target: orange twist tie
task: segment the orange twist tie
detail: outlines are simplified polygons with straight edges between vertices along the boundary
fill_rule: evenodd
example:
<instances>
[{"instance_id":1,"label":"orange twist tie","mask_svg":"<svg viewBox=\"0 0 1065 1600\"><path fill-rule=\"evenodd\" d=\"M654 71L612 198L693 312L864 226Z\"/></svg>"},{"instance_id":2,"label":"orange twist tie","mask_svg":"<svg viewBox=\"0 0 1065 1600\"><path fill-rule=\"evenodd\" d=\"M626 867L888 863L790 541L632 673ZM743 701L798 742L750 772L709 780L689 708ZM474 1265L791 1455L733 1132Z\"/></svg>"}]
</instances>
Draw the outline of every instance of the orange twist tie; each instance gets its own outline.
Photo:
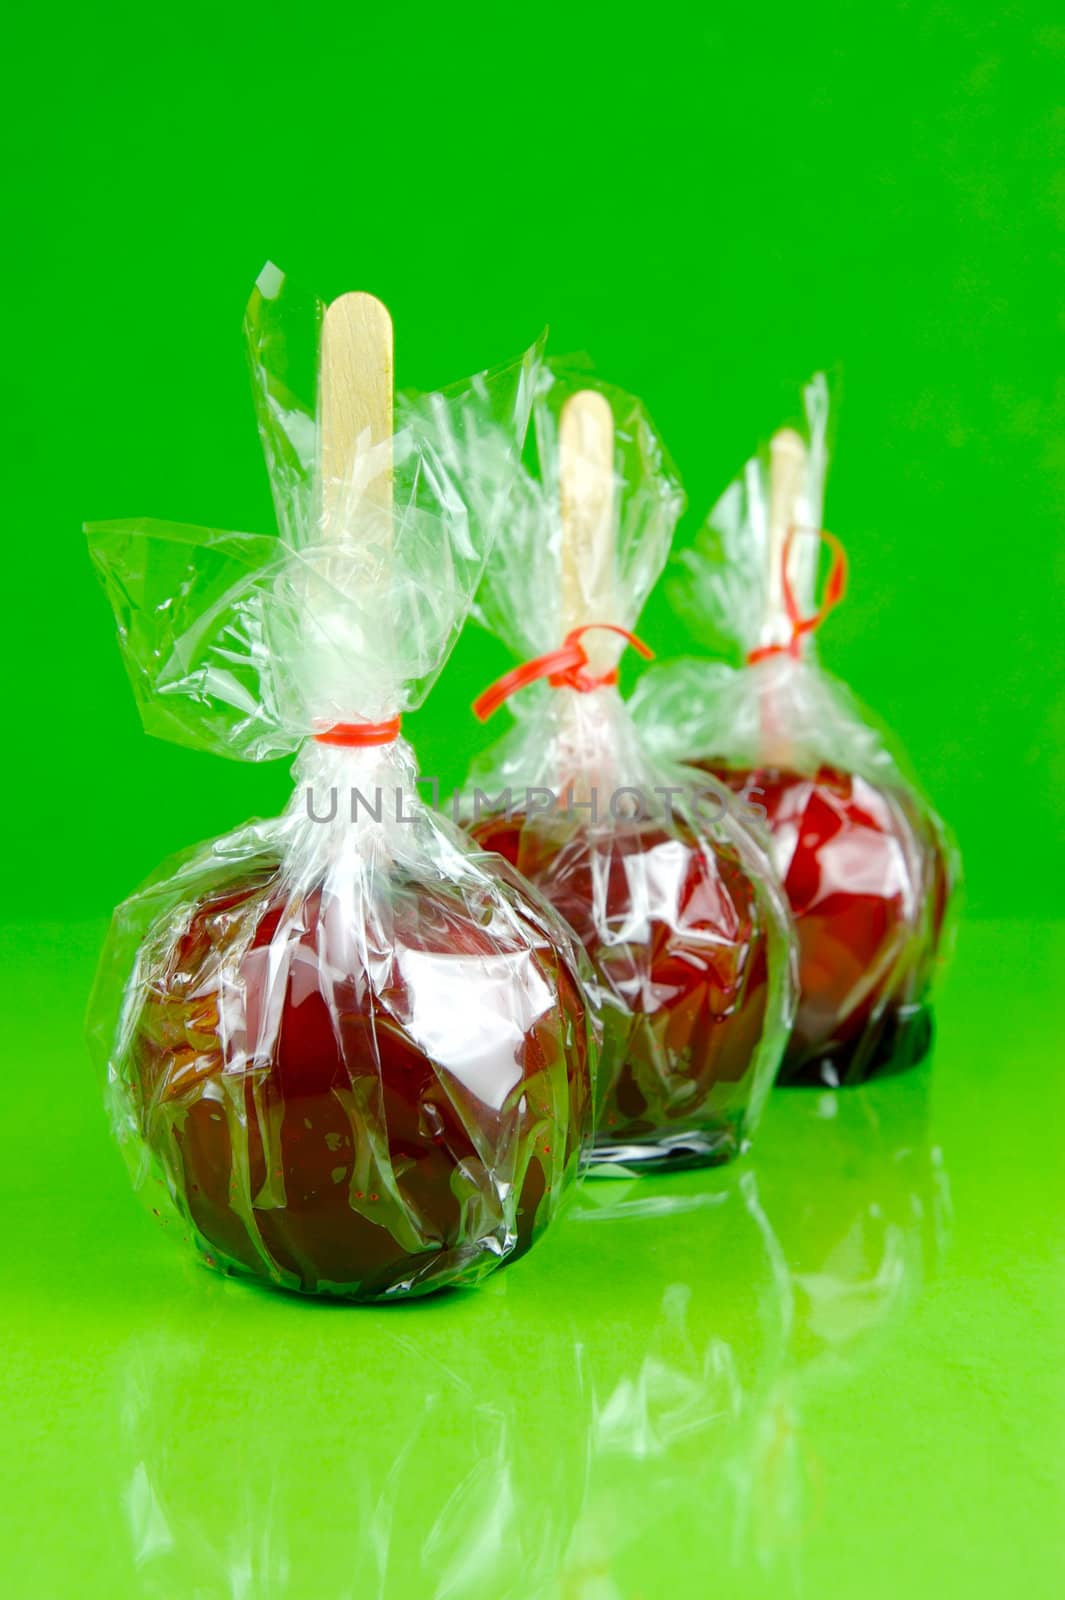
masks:
<instances>
[{"instance_id":1,"label":"orange twist tie","mask_svg":"<svg viewBox=\"0 0 1065 1600\"><path fill-rule=\"evenodd\" d=\"M787 642L759 647L749 652L745 660L749 666L778 654L787 654L799 660L804 638L818 629L829 614L844 598L847 586L848 566L845 549L838 538L825 530L804 529L793 526L789 528L782 551L782 587L785 606L791 630L791 637ZM829 546L834 555L825 584L820 607L812 616L802 618L788 572L788 563L793 540L800 534L812 535Z\"/></svg>"},{"instance_id":2,"label":"orange twist tie","mask_svg":"<svg viewBox=\"0 0 1065 1600\"><path fill-rule=\"evenodd\" d=\"M567 634L560 648L525 663L507 673L480 695L473 704L474 715L481 721L487 720L507 698L536 681L546 678L551 687L573 689L584 694L617 683L618 673L616 668L600 675L587 671L589 657L580 641L583 634L594 629L610 631L621 637L647 659L653 659L653 651L634 634L619 625L592 623L575 628Z\"/></svg>"},{"instance_id":3,"label":"orange twist tie","mask_svg":"<svg viewBox=\"0 0 1065 1600\"><path fill-rule=\"evenodd\" d=\"M381 746L393 742L400 734L401 718L397 716L381 722L339 723L313 734L316 741L327 745L354 748Z\"/></svg>"}]
</instances>

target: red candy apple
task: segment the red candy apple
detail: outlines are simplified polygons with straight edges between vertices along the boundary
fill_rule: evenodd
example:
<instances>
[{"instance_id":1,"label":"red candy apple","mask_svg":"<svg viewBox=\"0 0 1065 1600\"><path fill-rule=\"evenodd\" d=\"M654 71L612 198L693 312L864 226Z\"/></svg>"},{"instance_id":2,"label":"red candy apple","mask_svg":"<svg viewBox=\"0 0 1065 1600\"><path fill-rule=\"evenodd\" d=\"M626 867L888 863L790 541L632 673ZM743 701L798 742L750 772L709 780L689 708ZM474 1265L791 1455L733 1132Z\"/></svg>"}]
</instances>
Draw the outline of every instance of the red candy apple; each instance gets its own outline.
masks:
<instances>
[{"instance_id":1,"label":"red candy apple","mask_svg":"<svg viewBox=\"0 0 1065 1600\"><path fill-rule=\"evenodd\" d=\"M781 1083L837 1083L859 1081L879 1070L907 1065L924 1055L930 1040L930 1020L924 997L949 892L949 871L933 827L906 792L878 787L863 778L825 765L808 775L784 767L734 768L708 760L698 764L766 814L775 860L791 905L798 937L800 995L796 1022L780 1074Z\"/></svg>"},{"instance_id":2,"label":"red candy apple","mask_svg":"<svg viewBox=\"0 0 1065 1600\"><path fill-rule=\"evenodd\" d=\"M549 944L532 911L510 896L511 918L499 917L490 899L440 883L389 882L384 911L355 926L350 906L320 890L290 898L277 871L263 870L235 881L197 903L155 969L136 1022L131 1054L134 1104L142 1131L211 1263L254 1274L297 1290L370 1299L468 1281L527 1247L551 1214L588 1132L592 1114L585 1016L580 985L567 953Z\"/></svg>"},{"instance_id":3,"label":"red candy apple","mask_svg":"<svg viewBox=\"0 0 1065 1600\"><path fill-rule=\"evenodd\" d=\"M514 864L562 914L586 947L595 972L604 1030L600 1067L601 1101L596 1149L600 1157L675 1164L728 1159L741 1144L767 1006L768 972L765 934L753 884L734 852L697 836L683 824L637 819L606 828L559 826L558 818L484 817L471 830L478 843Z\"/></svg>"}]
</instances>

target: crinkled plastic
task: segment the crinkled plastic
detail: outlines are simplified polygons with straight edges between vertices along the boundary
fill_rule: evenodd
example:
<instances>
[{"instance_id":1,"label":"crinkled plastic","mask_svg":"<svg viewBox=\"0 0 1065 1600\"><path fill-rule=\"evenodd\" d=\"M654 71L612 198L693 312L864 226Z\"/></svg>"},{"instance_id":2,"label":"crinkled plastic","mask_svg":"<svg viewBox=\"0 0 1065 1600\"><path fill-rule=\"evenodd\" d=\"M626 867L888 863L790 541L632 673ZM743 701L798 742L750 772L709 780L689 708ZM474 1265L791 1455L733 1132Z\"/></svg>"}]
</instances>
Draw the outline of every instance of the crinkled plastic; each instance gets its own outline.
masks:
<instances>
[{"instance_id":1,"label":"crinkled plastic","mask_svg":"<svg viewBox=\"0 0 1065 1600\"><path fill-rule=\"evenodd\" d=\"M477 841L507 857L562 912L592 957L594 996L604 1029L596 1158L600 1167L726 1160L744 1145L756 1123L782 1051L792 1008L792 966L788 914L765 851L723 789L710 797L705 780L654 756L638 733L611 677L623 642L600 631L584 687L536 682L511 699L512 730L475 765L466 788L467 824ZM555 652L563 642L563 541L560 515L559 416L568 395L587 386L552 368L542 378L533 409L538 471L523 476L503 534L493 548L478 601L484 618L521 655ZM614 423L614 570L579 576L610 611L595 620L630 629L665 560L684 497L655 430L638 400L596 384L609 403Z\"/></svg>"},{"instance_id":2,"label":"crinkled plastic","mask_svg":"<svg viewBox=\"0 0 1065 1600\"><path fill-rule=\"evenodd\" d=\"M928 994L951 895L959 876L958 854L941 820L924 799L897 745L844 686L819 666L812 627L793 642L771 586L782 581L769 562L770 473L767 447L721 497L669 588L674 605L713 646L729 640L744 664L688 659L654 665L641 679L630 703L642 735L656 754L697 764L766 814L776 865L788 892L799 943L800 1001L780 1081L839 1084L905 1066L925 1054L931 1034ZM805 389L805 466L791 548L784 555L801 618L813 618L827 453L828 386L819 374Z\"/></svg>"},{"instance_id":3,"label":"crinkled plastic","mask_svg":"<svg viewBox=\"0 0 1065 1600\"><path fill-rule=\"evenodd\" d=\"M153 735L232 758L259 760L294 752L317 727L393 716L422 705L462 627L510 491L510 462L521 446L539 359L539 346L506 367L483 373L443 394L397 397L395 437L356 458L350 481L339 486L339 527L323 534L316 420L316 359L323 307L267 266L249 302L244 322L259 423L280 532L280 538L144 520L95 523L89 527L91 551L115 613L123 657L146 730ZM386 514L367 493L377 474L391 469L393 509Z\"/></svg>"},{"instance_id":4,"label":"crinkled plastic","mask_svg":"<svg viewBox=\"0 0 1065 1600\"><path fill-rule=\"evenodd\" d=\"M307 735L384 723L423 700L463 622L505 502L511 459L522 445L538 352L449 394L401 402L392 447L395 511L389 519L366 492L389 453L358 454L325 538L314 411L320 307L267 268L251 300L246 324L264 446L281 530L279 539L135 522L90 527L91 549L115 608L125 660L148 731L230 756L259 760L299 748L294 796L282 817L250 824L173 860L116 911L90 1012L90 1031L106 1068L114 1127L156 1212L191 1236L209 1264L300 1292L383 1300L476 1281L529 1246L556 1212L590 1138L596 1049L580 978L581 952L550 908L420 801L412 751L393 728L360 730L371 742L324 743Z\"/></svg>"}]
</instances>

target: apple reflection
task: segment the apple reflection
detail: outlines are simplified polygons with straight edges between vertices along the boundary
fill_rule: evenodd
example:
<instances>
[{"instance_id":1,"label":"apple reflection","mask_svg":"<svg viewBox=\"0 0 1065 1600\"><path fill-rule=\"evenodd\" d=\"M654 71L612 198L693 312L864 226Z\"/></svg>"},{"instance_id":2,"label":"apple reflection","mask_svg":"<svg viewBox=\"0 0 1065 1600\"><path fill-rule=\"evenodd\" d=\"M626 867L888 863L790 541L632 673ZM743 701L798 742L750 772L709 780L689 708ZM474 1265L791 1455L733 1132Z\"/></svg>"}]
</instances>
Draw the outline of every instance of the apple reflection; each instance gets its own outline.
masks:
<instances>
[{"instance_id":1,"label":"apple reflection","mask_svg":"<svg viewBox=\"0 0 1065 1600\"><path fill-rule=\"evenodd\" d=\"M800 1583L803 1536L827 1513L814 1425L805 1419L820 1394L879 1380L878 1363L888 1357L894 1333L942 1261L949 1244L951 1205L947 1167L930 1129L928 1067L905 1076L860 1089L788 1097L787 1140L769 1139L761 1165L761 1194L788 1286L790 1321L787 1356L762 1405L746 1478L746 1502L740 1532L746 1565L782 1582Z\"/></svg>"},{"instance_id":2,"label":"apple reflection","mask_svg":"<svg viewBox=\"0 0 1065 1600\"><path fill-rule=\"evenodd\" d=\"M130 1555L129 1596L353 1599L620 1600L662 1593L662 1550L709 1593L727 1578L729 1593L787 1592L800 1580L803 1535L822 1512L813 1400L821 1386L853 1382L876 1358L946 1247L950 1211L945 1166L929 1132L926 1071L856 1090L781 1096L771 1109L756 1162L667 1178L590 1179L544 1249L478 1290L385 1309L315 1306L220 1281L190 1266L163 1321L145 1318L116 1357L122 1411L121 1510Z\"/></svg>"},{"instance_id":3,"label":"apple reflection","mask_svg":"<svg viewBox=\"0 0 1065 1600\"><path fill-rule=\"evenodd\" d=\"M572 1232L584 1234L584 1251L615 1271L622 1292L633 1257L658 1267L654 1299L640 1305L616 1291L607 1297L600 1277L572 1286L582 1325L599 1327L586 1343L584 1367L591 1406L590 1469L586 1498L569 1552L561 1594L605 1599L661 1593L662 1549L691 1556L685 1564L711 1594L743 1510L744 1482L764 1404L786 1360L790 1318L788 1285L761 1201L756 1173L749 1167L673 1178L666 1193L644 1179L586 1184ZM649 1273L644 1265L637 1279L641 1297L647 1293Z\"/></svg>"},{"instance_id":4,"label":"apple reflection","mask_svg":"<svg viewBox=\"0 0 1065 1600\"><path fill-rule=\"evenodd\" d=\"M580 1309L582 1326L597 1318L602 1334L587 1343L585 1364L592 1412L591 1464L586 1500L569 1557L567 1593L607 1600L662 1591L662 1550L670 1550L669 1569L690 1572L694 1592L713 1593L727 1574L747 1593L777 1593L800 1579L803 1536L824 1512L815 1422L807 1427L806 1410L822 1386L854 1384L874 1364L947 1248L951 1205L945 1163L929 1129L929 1074L924 1070L865 1088L776 1097L755 1162L735 1173L702 1174L662 1189L643 1180L616 1186L594 1180L581 1191L577 1220L596 1256L599 1229L619 1254L615 1269L624 1283L622 1254L638 1233L648 1235L649 1254L662 1264L655 1317L642 1332L638 1311L613 1294L596 1312L597 1278Z\"/></svg>"},{"instance_id":5,"label":"apple reflection","mask_svg":"<svg viewBox=\"0 0 1065 1600\"><path fill-rule=\"evenodd\" d=\"M177 1308L189 1330L184 1337L144 1330L123 1351L123 1510L132 1560L127 1594L156 1597L346 1600L418 1596L521 1597L553 1594L584 1492L587 1430L575 1328L569 1322L535 1345L504 1286L380 1311L289 1303L267 1293L255 1341L241 1342L248 1321L239 1301L202 1273L191 1288L201 1311L207 1296L212 1310L197 1330L192 1305ZM540 1403L537 1386L551 1383L551 1406Z\"/></svg>"}]
</instances>

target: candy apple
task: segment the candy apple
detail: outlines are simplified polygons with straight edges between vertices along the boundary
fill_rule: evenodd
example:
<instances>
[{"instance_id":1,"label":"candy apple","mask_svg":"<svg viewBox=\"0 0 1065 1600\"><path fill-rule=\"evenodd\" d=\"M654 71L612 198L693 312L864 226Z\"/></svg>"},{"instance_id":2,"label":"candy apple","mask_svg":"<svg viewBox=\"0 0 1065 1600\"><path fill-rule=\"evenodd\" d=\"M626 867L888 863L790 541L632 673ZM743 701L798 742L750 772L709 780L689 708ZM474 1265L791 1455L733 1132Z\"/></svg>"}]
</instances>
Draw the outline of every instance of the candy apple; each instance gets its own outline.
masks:
<instances>
[{"instance_id":1,"label":"candy apple","mask_svg":"<svg viewBox=\"0 0 1065 1600\"><path fill-rule=\"evenodd\" d=\"M179 1207L193 1226L209 1263L308 1292L371 1300L469 1281L527 1249L552 1214L591 1129L591 1085L583 995L572 951L548 941L538 910L512 893L507 917L489 892L390 878L384 904L363 920L353 917L350 903L319 888L293 896L276 870L263 870L219 887L188 909L168 947L158 952L134 1028L132 1055L136 1116Z\"/></svg>"},{"instance_id":2,"label":"candy apple","mask_svg":"<svg viewBox=\"0 0 1065 1600\"><path fill-rule=\"evenodd\" d=\"M539 889L573 928L591 958L604 1029L600 1069L601 1098L596 1149L598 1159L677 1165L727 1160L742 1144L768 1002L768 952L755 887L737 856L680 823L638 818L607 828L560 825L558 818L492 815L481 819L470 828L479 845L503 856Z\"/></svg>"},{"instance_id":3,"label":"candy apple","mask_svg":"<svg viewBox=\"0 0 1065 1600\"><path fill-rule=\"evenodd\" d=\"M795 1026L781 1067L780 1082L830 1084L859 1081L880 1070L899 1069L921 1058L930 1044L931 1024L925 994L949 895L949 868L935 830L909 795L826 765L807 775L783 766L736 768L712 761L698 764L763 813L772 839L773 854L792 909L798 938L800 996Z\"/></svg>"}]
</instances>

